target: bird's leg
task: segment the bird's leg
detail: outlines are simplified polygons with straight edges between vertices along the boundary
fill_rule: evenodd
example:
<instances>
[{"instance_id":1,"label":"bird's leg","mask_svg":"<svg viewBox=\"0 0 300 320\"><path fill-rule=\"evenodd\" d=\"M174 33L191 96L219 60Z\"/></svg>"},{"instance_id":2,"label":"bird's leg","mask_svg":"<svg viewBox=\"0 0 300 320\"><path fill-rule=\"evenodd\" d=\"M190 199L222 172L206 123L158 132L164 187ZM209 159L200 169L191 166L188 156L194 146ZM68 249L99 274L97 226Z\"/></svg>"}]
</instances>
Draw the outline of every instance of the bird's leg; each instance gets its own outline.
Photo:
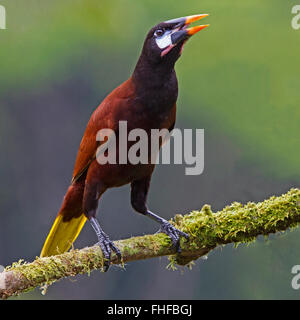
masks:
<instances>
[{"instance_id":1,"label":"bird's leg","mask_svg":"<svg viewBox=\"0 0 300 320\"><path fill-rule=\"evenodd\" d=\"M104 271L106 272L110 265L111 255L111 251L115 252L121 261L121 253L120 251L109 238L107 234L103 231L96 217L96 213L99 199L106 189L100 186L102 185L92 185L87 183L85 187L83 201L83 209L85 214L89 220L97 236L99 245L102 251L105 258L104 267Z\"/></svg>"},{"instance_id":2,"label":"bird's leg","mask_svg":"<svg viewBox=\"0 0 300 320\"><path fill-rule=\"evenodd\" d=\"M120 251L109 238L107 234L103 231L97 219L93 217L90 220L91 225L95 232L97 236L99 245L106 259L104 265L105 267L104 271L106 272L108 269L110 265L111 254L111 250L113 250L117 255L120 260L121 260L122 256Z\"/></svg>"},{"instance_id":3,"label":"bird's leg","mask_svg":"<svg viewBox=\"0 0 300 320\"><path fill-rule=\"evenodd\" d=\"M171 223L157 215L148 210L146 204L147 196L149 189L151 176L147 176L149 177L139 180L133 181L131 184L131 203L133 207L136 211L149 217L160 224L161 226L158 232L162 232L168 235L171 239L174 248L176 248L177 252L181 253L180 242L180 237L182 236L189 240L189 235L181 231L174 227Z\"/></svg>"}]
</instances>

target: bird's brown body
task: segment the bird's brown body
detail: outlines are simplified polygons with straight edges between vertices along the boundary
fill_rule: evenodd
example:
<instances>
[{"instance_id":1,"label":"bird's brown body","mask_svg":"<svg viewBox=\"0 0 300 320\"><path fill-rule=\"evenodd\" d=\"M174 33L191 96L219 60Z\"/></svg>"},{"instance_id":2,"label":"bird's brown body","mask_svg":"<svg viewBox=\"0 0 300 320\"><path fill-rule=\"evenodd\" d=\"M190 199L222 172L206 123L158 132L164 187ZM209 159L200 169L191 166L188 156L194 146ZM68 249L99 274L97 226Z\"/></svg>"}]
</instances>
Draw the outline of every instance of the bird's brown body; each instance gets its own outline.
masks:
<instances>
[{"instance_id":1,"label":"bird's brown body","mask_svg":"<svg viewBox=\"0 0 300 320\"><path fill-rule=\"evenodd\" d=\"M152 129L173 129L176 118L176 104L173 100L169 105L164 105L166 111L154 112L151 106L147 106L143 99L137 96L137 86L132 76L108 95L93 113L87 125L77 156L73 173L72 183L68 190L64 199L62 207L59 214L63 216L65 221L81 215L83 211L84 200L84 191L86 186L95 186L101 184L101 190L98 195L98 198L107 188L119 187L141 179L151 175L156 164L139 164L99 164L96 159L96 154L99 143L96 138L98 132L102 129L111 129L118 133L119 121L127 121L127 131L142 127L150 138ZM127 148L128 150L132 144L128 143ZM177 91L177 84L173 87ZM148 146L152 145L149 140Z\"/></svg>"}]
</instances>

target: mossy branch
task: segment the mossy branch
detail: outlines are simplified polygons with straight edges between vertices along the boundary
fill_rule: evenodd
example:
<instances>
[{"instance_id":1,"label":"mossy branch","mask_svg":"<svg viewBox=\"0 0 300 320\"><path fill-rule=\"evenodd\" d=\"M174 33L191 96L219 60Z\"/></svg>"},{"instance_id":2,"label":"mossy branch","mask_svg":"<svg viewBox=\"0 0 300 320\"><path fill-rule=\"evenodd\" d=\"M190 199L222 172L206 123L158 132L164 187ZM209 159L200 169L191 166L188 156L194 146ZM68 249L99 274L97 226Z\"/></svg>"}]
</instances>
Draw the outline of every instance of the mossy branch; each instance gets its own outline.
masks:
<instances>
[{"instance_id":1,"label":"mossy branch","mask_svg":"<svg viewBox=\"0 0 300 320\"><path fill-rule=\"evenodd\" d=\"M283 231L289 228L297 226L300 222L300 189L291 189L289 192L279 197L274 197L259 203L249 203L245 205L235 202L221 211L213 213L209 205L205 205L200 211L194 211L187 215L176 215L172 221L176 227L190 234L190 240L181 239L182 254L178 255L171 246L170 238L163 234L145 235L115 242L122 252L123 262L119 261L116 255L112 255L112 263L117 264L162 256L170 256L171 264L185 265L204 255L217 246L229 243L243 243L253 241L258 236ZM103 268L103 255L98 245L49 257L37 258L33 263L25 263L21 261L6 268L4 272L0 273L0 295L2 299L27 291L39 286L48 285L62 278L76 275L82 273L89 273L93 270Z\"/></svg>"}]
</instances>

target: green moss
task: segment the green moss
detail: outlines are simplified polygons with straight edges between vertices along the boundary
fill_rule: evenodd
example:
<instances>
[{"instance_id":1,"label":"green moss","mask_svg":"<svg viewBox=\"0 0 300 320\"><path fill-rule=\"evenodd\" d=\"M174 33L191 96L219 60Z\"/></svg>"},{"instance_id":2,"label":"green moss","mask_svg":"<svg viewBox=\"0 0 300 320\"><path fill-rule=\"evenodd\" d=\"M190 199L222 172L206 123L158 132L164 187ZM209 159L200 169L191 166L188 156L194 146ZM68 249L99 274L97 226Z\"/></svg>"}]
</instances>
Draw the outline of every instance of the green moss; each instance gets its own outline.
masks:
<instances>
[{"instance_id":1,"label":"green moss","mask_svg":"<svg viewBox=\"0 0 300 320\"><path fill-rule=\"evenodd\" d=\"M206 205L199 211L192 211L189 215L183 216L175 216L174 223L176 227L188 233L191 237L189 243L183 242L183 247L186 245L192 250L196 251L202 248L214 248L215 246L233 242L236 246L240 243L246 243L254 241L259 234L265 235L285 230L290 227L294 227L299 224L300 218L300 189L291 189L288 193L278 197L272 197L264 201L257 204L250 202L243 206L241 203L235 202L216 213L212 213L210 206ZM175 263L179 257L171 257L171 263Z\"/></svg>"}]
</instances>

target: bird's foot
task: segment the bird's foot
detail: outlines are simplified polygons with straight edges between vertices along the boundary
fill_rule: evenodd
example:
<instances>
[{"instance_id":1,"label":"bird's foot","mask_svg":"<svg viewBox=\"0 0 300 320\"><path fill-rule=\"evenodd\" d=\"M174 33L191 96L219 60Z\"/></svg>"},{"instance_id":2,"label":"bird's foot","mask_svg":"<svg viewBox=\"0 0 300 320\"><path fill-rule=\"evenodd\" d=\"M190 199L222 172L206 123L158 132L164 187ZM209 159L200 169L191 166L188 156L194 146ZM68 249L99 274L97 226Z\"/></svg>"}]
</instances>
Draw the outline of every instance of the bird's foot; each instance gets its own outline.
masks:
<instances>
[{"instance_id":1,"label":"bird's foot","mask_svg":"<svg viewBox=\"0 0 300 320\"><path fill-rule=\"evenodd\" d=\"M172 224L165 220L161 224L161 226L158 232L160 232L164 233L170 237L174 248L176 248L177 253L180 253L181 251L180 242L180 238L181 236L187 238L185 239L189 240L189 235L186 233L179 230L172 225Z\"/></svg>"},{"instance_id":2,"label":"bird's foot","mask_svg":"<svg viewBox=\"0 0 300 320\"><path fill-rule=\"evenodd\" d=\"M120 251L103 231L99 234L98 238L99 240L98 244L100 247L102 251L105 258L104 265L103 263L104 268L104 272L107 272L111 263L111 252L114 251L118 257L121 262L121 260L122 256Z\"/></svg>"}]
</instances>

